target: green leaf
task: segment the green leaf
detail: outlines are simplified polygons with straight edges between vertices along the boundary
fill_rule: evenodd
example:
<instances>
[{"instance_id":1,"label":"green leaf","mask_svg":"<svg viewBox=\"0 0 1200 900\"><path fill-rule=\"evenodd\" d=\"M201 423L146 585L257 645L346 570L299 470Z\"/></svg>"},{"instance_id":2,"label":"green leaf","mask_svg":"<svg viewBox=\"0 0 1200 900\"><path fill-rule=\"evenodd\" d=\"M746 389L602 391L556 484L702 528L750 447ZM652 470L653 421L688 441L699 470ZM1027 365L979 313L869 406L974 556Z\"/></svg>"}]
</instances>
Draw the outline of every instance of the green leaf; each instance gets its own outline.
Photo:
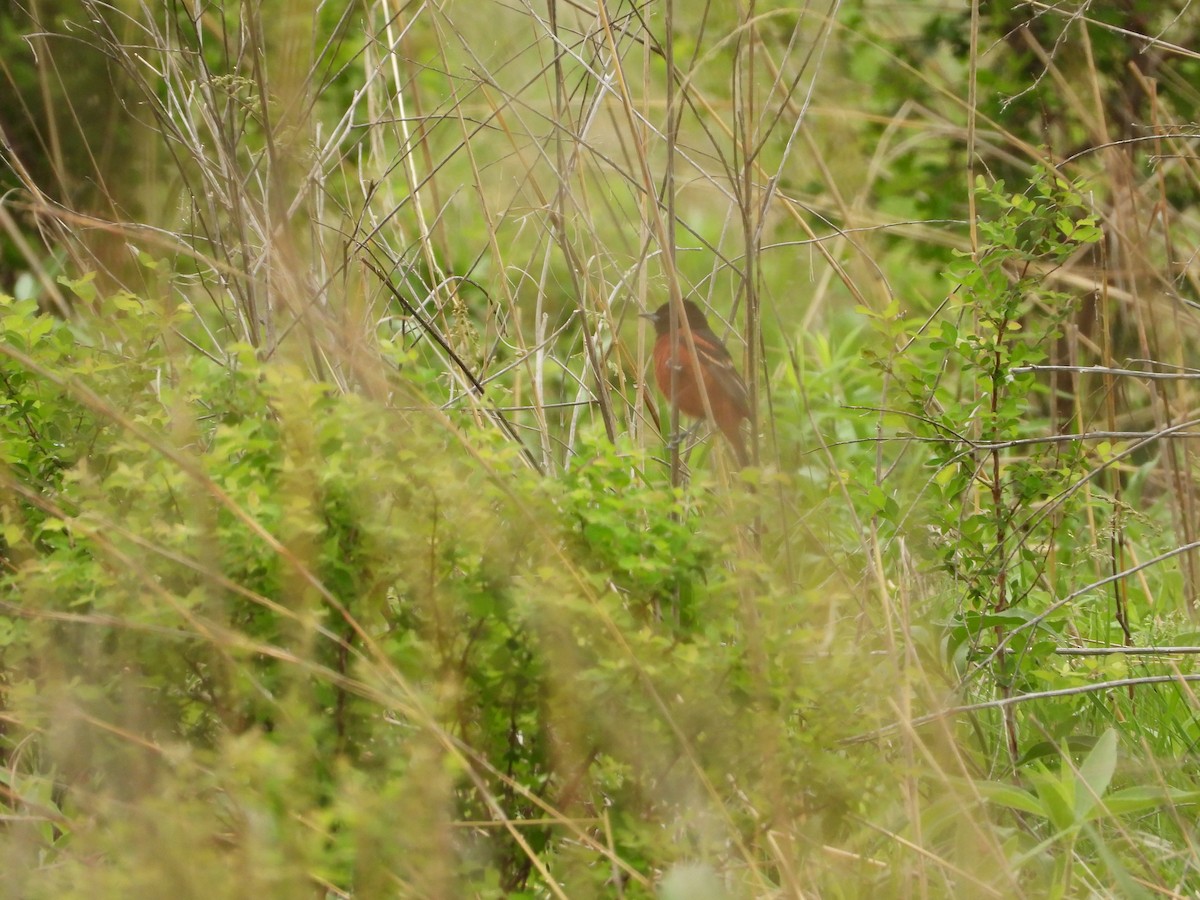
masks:
<instances>
[{"instance_id":1,"label":"green leaf","mask_svg":"<svg viewBox=\"0 0 1200 900\"><path fill-rule=\"evenodd\" d=\"M142 311L144 306L141 300L135 296L126 292L119 292L111 296L110 301L114 307L121 311L129 312Z\"/></svg>"},{"instance_id":2,"label":"green leaf","mask_svg":"<svg viewBox=\"0 0 1200 900\"><path fill-rule=\"evenodd\" d=\"M1076 822L1084 820L1097 801L1107 790L1115 771L1117 760L1117 735L1115 730L1110 728L1101 735L1095 746L1079 767L1077 775L1078 782L1075 793L1076 806L1075 813Z\"/></svg>"},{"instance_id":3,"label":"green leaf","mask_svg":"<svg viewBox=\"0 0 1200 900\"><path fill-rule=\"evenodd\" d=\"M1074 793L1075 783L1071 778L1061 779L1043 771L1030 776L1037 794L1042 803L1042 814L1059 832L1066 832L1077 824L1075 813Z\"/></svg>"},{"instance_id":4,"label":"green leaf","mask_svg":"<svg viewBox=\"0 0 1200 900\"><path fill-rule=\"evenodd\" d=\"M986 781L974 783L974 787L989 803L1044 818L1046 817L1046 809L1036 796L1013 785L1001 782Z\"/></svg>"},{"instance_id":5,"label":"green leaf","mask_svg":"<svg viewBox=\"0 0 1200 900\"><path fill-rule=\"evenodd\" d=\"M1043 741L1035 743L1025 751L1018 763L1018 767L1024 766L1032 762L1049 758L1057 759L1061 757L1064 742L1071 753L1081 754L1095 747L1098 739L1094 736L1088 735L1072 735L1061 742Z\"/></svg>"},{"instance_id":6,"label":"green leaf","mask_svg":"<svg viewBox=\"0 0 1200 900\"><path fill-rule=\"evenodd\" d=\"M95 300L98 294L94 281L96 272L89 272L79 278L73 279L66 276L58 276L58 282L72 291L78 298L86 303L90 303Z\"/></svg>"},{"instance_id":7,"label":"green leaf","mask_svg":"<svg viewBox=\"0 0 1200 900\"><path fill-rule=\"evenodd\" d=\"M1095 805L1086 818L1093 820L1108 816L1121 816L1145 813L1168 806L1192 805L1200 804L1200 791L1188 791L1172 788L1166 788L1155 785L1145 785L1115 791L1104 798L1102 805Z\"/></svg>"}]
</instances>

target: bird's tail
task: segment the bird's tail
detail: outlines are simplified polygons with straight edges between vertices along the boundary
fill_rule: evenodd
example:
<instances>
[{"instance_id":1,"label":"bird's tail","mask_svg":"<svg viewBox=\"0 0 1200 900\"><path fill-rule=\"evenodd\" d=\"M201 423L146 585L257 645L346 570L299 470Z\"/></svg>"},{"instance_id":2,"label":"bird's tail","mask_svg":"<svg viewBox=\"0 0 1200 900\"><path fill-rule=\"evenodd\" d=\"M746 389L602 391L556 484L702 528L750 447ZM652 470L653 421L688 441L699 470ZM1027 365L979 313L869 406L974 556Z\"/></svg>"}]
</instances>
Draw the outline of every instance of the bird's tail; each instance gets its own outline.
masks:
<instances>
[{"instance_id":1,"label":"bird's tail","mask_svg":"<svg viewBox=\"0 0 1200 900\"><path fill-rule=\"evenodd\" d=\"M747 445L741 429L741 421L721 429L736 458L739 469L744 468L750 464L751 460Z\"/></svg>"}]
</instances>

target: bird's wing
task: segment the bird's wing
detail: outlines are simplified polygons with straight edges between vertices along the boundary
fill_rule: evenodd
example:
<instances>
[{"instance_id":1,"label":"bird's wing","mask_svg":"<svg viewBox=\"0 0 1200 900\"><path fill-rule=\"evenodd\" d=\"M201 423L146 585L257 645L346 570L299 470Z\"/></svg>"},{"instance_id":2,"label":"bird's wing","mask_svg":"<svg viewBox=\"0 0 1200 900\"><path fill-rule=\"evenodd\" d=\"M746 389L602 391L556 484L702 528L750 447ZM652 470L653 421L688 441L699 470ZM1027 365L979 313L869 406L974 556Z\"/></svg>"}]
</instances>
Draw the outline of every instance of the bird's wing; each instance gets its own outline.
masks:
<instances>
[{"instance_id":1,"label":"bird's wing","mask_svg":"<svg viewBox=\"0 0 1200 900\"><path fill-rule=\"evenodd\" d=\"M749 401L748 390L744 381L736 369L732 357L724 345L713 335L699 335L694 332L693 337L702 368L736 407L743 418L749 418Z\"/></svg>"}]
</instances>

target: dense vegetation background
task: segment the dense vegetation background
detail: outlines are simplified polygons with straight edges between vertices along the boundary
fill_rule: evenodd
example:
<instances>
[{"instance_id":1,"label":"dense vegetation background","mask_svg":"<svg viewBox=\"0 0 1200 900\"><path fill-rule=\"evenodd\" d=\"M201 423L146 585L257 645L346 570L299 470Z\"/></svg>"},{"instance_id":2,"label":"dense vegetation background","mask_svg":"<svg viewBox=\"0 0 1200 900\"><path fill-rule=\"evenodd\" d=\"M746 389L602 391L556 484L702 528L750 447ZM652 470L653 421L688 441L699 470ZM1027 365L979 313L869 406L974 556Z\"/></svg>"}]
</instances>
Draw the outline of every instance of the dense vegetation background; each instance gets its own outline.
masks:
<instances>
[{"instance_id":1,"label":"dense vegetation background","mask_svg":"<svg viewBox=\"0 0 1200 900\"><path fill-rule=\"evenodd\" d=\"M0 12L0 233L0 894L6 897L912 897L1195 896L1199 890L1196 658L1200 643L1197 342L1200 293L1200 13L1189 0L1029 2L507 2L17 0ZM703 426L671 441L676 422L647 382L647 311L678 295L708 309L752 387L756 464L740 473Z\"/></svg>"}]
</instances>

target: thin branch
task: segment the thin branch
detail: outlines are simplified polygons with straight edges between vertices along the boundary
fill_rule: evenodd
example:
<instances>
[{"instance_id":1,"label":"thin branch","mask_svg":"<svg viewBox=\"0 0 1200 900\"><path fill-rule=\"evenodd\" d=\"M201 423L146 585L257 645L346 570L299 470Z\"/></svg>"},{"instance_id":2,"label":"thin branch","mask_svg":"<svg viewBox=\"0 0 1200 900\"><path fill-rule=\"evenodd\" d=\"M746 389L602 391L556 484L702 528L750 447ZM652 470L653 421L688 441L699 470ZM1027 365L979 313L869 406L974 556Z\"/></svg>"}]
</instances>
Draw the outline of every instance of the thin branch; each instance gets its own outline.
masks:
<instances>
[{"instance_id":1,"label":"thin branch","mask_svg":"<svg viewBox=\"0 0 1200 900\"><path fill-rule=\"evenodd\" d=\"M1200 674L1174 674L1146 676L1098 682L1072 687L1014 695L993 700L956 706L914 718L905 723L893 723L872 731L843 740L842 744L852 744L868 742L897 732L904 728L913 728L943 720L957 715L994 709L1006 709L1026 702L1082 695L1137 686L1186 682L1191 683L1200 682Z\"/></svg>"}]
</instances>

